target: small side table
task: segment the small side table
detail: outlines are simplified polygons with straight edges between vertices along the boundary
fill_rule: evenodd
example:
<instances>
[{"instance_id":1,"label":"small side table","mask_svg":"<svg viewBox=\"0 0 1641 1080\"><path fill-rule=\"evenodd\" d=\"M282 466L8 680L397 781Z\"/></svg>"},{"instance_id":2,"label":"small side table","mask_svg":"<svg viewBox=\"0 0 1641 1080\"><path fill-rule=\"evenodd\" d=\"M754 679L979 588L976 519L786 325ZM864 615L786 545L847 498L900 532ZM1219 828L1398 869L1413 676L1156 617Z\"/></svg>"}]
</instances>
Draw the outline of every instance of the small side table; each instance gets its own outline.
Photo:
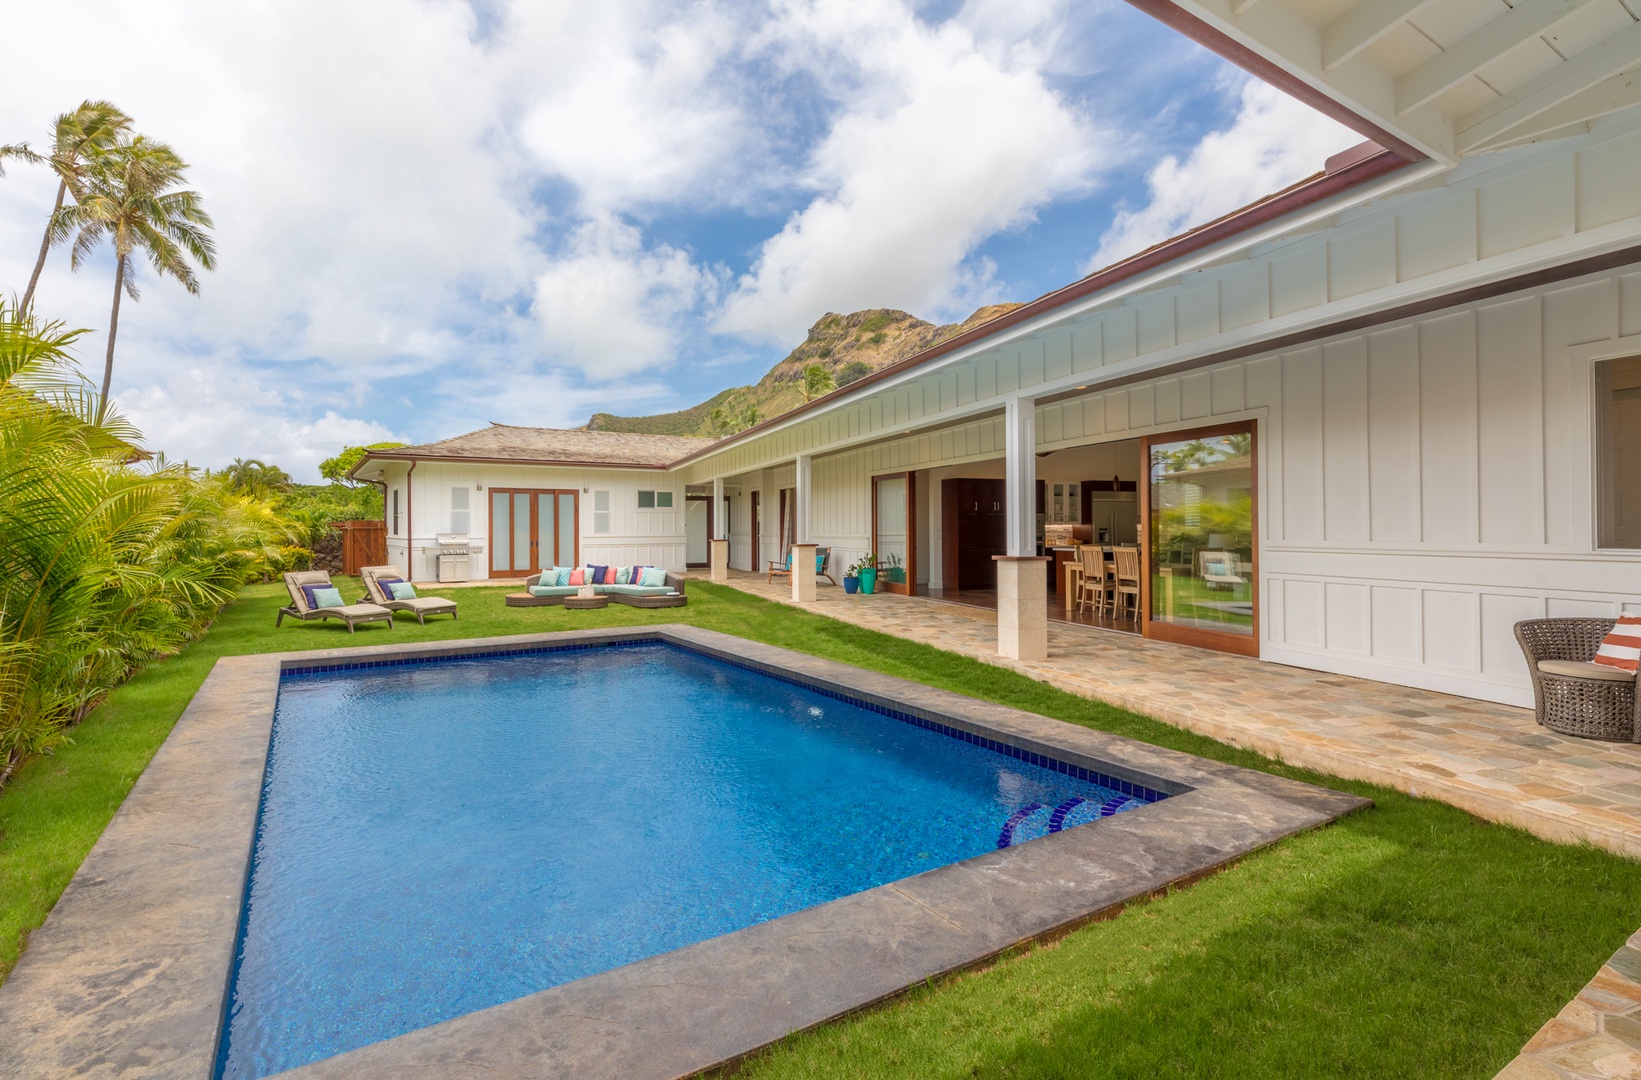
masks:
<instances>
[{"instance_id":1,"label":"small side table","mask_svg":"<svg viewBox=\"0 0 1641 1080\"><path fill-rule=\"evenodd\" d=\"M593 610L605 608L609 603L609 598L605 596L586 597L574 596L564 597L563 606L568 610Z\"/></svg>"}]
</instances>

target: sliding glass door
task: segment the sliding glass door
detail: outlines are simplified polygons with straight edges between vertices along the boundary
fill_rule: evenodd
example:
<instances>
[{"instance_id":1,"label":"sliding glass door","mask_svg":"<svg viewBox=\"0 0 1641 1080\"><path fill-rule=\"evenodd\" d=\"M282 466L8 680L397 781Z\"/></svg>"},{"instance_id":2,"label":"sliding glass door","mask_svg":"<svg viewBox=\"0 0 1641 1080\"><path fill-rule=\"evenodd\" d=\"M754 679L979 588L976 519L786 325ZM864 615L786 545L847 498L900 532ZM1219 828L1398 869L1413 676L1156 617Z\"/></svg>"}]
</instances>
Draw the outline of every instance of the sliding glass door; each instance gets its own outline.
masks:
<instances>
[{"instance_id":1,"label":"sliding glass door","mask_svg":"<svg viewBox=\"0 0 1641 1080\"><path fill-rule=\"evenodd\" d=\"M878 587L895 593L912 594L916 589L915 480L914 475L908 472L878 476L873 479L873 543L878 565Z\"/></svg>"},{"instance_id":2,"label":"sliding glass door","mask_svg":"<svg viewBox=\"0 0 1641 1080\"><path fill-rule=\"evenodd\" d=\"M578 560L578 492L572 491L492 488L490 492L490 576L528 575L549 566L575 565Z\"/></svg>"},{"instance_id":3,"label":"sliding glass door","mask_svg":"<svg viewBox=\"0 0 1641 1080\"><path fill-rule=\"evenodd\" d=\"M1148 473L1144 506L1146 570L1142 581L1145 636L1258 656L1258 592L1256 526L1257 463L1254 425L1246 423L1152 436L1144 440Z\"/></svg>"}]
</instances>

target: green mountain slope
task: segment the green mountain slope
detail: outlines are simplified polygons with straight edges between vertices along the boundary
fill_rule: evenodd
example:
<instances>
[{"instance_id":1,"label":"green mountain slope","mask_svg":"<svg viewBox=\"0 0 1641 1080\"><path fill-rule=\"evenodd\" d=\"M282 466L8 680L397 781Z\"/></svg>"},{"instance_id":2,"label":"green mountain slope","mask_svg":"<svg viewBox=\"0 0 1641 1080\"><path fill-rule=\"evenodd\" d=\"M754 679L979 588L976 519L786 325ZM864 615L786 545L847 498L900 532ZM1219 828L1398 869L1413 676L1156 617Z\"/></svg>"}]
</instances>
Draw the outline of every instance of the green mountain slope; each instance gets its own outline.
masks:
<instances>
[{"instance_id":1,"label":"green mountain slope","mask_svg":"<svg viewBox=\"0 0 1641 1080\"><path fill-rule=\"evenodd\" d=\"M841 385L894 363L1020 306L1016 303L984 306L960 323L937 326L895 309L870 309L843 315L828 313L812 326L805 340L753 386L727 389L690 409L638 418L596 412L584 427L593 430L659 434L708 436L712 434L711 411L733 397L756 408L760 421L776 417L803 403L803 370L811 364L822 364Z\"/></svg>"}]
</instances>

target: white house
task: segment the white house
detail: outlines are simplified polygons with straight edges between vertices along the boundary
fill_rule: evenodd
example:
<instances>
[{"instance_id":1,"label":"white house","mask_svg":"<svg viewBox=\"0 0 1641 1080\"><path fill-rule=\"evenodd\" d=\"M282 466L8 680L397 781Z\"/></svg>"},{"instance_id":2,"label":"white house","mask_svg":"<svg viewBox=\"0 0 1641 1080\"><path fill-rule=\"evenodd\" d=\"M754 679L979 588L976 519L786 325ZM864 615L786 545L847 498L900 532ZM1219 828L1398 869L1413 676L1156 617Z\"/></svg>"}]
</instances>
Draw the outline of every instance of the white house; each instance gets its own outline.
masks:
<instances>
[{"instance_id":1,"label":"white house","mask_svg":"<svg viewBox=\"0 0 1641 1080\"><path fill-rule=\"evenodd\" d=\"M492 425L481 430L432 443L370 453L354 470L354 477L381 485L384 496L388 561L407 570L412 580L519 579L546 566L596 564L664 566L673 569L707 564L710 508L707 495L687 496L684 481L665 467L685 454L713 445L712 439Z\"/></svg>"},{"instance_id":2,"label":"white house","mask_svg":"<svg viewBox=\"0 0 1641 1080\"><path fill-rule=\"evenodd\" d=\"M651 454L610 463L589 452L562 466L584 552L677 565L689 560L677 500L718 492L711 528L730 566L752 570L793 543L831 545L840 563L866 551L899 555L912 591L995 589L1001 652L1028 658L1045 650L1048 576L1040 555L1043 525L1078 520L1117 544L1136 540L1145 564L1138 633L1299 665L1524 705L1532 693L1511 626L1531 616L1641 613L1641 93L1641 23L1620 0L1395 0L1316 4L1305 0L1135 0L1170 24L1372 138L1295 187L1110 267L784 415L722 441L666 440ZM454 490L502 485L509 458L434 463L430 446L369 457L360 472L416 492L419 540L453 528ZM649 489L673 491L672 512L639 504ZM597 489L610 492L607 524L588 503ZM488 498L469 507L469 530L477 537ZM557 490L541 465L528 482Z\"/></svg>"}]
</instances>

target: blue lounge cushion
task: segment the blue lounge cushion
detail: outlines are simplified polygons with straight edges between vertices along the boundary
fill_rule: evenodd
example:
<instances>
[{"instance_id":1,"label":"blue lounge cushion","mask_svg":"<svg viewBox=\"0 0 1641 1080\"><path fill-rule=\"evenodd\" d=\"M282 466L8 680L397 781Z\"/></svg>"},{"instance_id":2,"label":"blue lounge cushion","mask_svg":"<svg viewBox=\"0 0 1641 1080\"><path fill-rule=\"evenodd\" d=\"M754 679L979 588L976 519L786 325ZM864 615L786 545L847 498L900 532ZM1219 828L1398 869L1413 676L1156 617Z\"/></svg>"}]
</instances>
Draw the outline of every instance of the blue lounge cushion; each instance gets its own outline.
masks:
<instances>
[{"instance_id":1,"label":"blue lounge cushion","mask_svg":"<svg viewBox=\"0 0 1641 1080\"><path fill-rule=\"evenodd\" d=\"M603 593L633 596L652 596L673 594L674 590L665 586L651 587L630 585L617 585L601 587L599 591Z\"/></svg>"},{"instance_id":2,"label":"blue lounge cushion","mask_svg":"<svg viewBox=\"0 0 1641 1080\"><path fill-rule=\"evenodd\" d=\"M536 596L548 597L553 596L565 596L576 595L581 589L576 586L541 585L529 586L530 593Z\"/></svg>"}]
</instances>

